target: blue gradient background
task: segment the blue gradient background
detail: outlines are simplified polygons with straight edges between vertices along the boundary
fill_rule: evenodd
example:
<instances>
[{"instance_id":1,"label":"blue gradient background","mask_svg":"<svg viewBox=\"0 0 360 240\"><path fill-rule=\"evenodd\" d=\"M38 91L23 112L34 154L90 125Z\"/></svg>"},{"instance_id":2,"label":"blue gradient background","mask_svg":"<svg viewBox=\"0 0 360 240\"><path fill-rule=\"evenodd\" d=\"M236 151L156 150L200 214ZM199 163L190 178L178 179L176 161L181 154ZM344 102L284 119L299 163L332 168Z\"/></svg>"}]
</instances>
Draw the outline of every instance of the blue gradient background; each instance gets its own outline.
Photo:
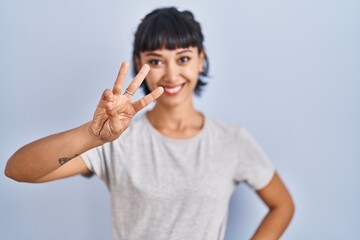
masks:
<instances>
[{"instance_id":1,"label":"blue gradient background","mask_svg":"<svg viewBox=\"0 0 360 240\"><path fill-rule=\"evenodd\" d=\"M22 145L41 137L75 127L91 119L94 109L103 89L112 86L121 61L130 60L134 32L141 18L155 7L173 5L193 11L202 24L205 37L205 43L211 66L209 84L202 98L196 100L196 106L208 115L243 125L254 135L273 161L289 188L296 202L296 214L283 239L360 239L360 143L360 83L360 2L347 0L321 1L229 1L182 0L174 1L90 1L0 0L0 107L1 111L0 138L0 170L4 169L7 159ZM47 239L111 239L111 217L109 195L105 185L96 177L89 179L77 177L45 184L28 184L13 181L0 174L0 239L28 239L32 240ZM249 187L241 184L230 203L227 240L248 239L267 210Z\"/></svg>"}]
</instances>

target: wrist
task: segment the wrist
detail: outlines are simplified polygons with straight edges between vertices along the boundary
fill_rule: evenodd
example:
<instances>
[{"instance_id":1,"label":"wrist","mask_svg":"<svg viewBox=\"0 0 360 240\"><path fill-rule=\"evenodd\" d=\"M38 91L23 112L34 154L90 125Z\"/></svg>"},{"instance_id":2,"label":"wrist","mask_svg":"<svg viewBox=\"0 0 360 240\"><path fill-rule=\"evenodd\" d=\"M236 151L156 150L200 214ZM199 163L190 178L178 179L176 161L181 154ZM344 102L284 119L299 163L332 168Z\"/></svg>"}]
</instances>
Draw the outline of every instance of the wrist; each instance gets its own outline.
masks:
<instances>
[{"instance_id":1,"label":"wrist","mask_svg":"<svg viewBox=\"0 0 360 240\"><path fill-rule=\"evenodd\" d=\"M86 123L80 127L82 130L83 139L88 143L90 149L96 147L100 146L106 143L106 141L102 140L100 137L100 136L95 135L91 129L91 125L92 123L91 121Z\"/></svg>"}]
</instances>

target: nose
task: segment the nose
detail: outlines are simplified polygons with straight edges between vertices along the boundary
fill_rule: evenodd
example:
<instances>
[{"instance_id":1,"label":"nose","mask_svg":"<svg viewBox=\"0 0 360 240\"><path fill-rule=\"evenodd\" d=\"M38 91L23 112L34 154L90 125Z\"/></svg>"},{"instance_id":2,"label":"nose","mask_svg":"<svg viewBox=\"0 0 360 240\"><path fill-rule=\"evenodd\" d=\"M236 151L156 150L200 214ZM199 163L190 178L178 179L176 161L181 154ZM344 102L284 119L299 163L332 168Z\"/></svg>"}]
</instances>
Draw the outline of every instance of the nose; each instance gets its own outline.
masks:
<instances>
[{"instance_id":1,"label":"nose","mask_svg":"<svg viewBox=\"0 0 360 240\"><path fill-rule=\"evenodd\" d=\"M177 80L179 74L179 70L178 65L177 67L175 63L168 63L166 66L165 81L165 82L170 83L175 83Z\"/></svg>"}]
</instances>

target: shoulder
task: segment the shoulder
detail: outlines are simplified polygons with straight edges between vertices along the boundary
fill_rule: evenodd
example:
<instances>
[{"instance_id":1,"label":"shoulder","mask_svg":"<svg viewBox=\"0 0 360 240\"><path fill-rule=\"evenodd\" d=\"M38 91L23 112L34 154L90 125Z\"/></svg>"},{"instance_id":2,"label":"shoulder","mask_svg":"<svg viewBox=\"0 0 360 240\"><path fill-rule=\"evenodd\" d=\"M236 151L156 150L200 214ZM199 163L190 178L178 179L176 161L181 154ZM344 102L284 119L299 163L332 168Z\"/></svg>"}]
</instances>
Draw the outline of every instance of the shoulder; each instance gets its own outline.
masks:
<instances>
[{"instance_id":1,"label":"shoulder","mask_svg":"<svg viewBox=\"0 0 360 240\"><path fill-rule=\"evenodd\" d=\"M213 134L215 134L219 136L225 135L228 136L238 136L243 130L243 126L239 124L236 123L232 123L227 121L216 119L210 117L206 117L206 127L207 131Z\"/></svg>"},{"instance_id":2,"label":"shoulder","mask_svg":"<svg viewBox=\"0 0 360 240\"><path fill-rule=\"evenodd\" d=\"M248 130L242 124L216 119L210 117L206 117L206 131L209 135L214 137L216 138L225 139L229 140L229 142L233 141L233 143L239 143L243 145L246 143L253 143L256 141L255 140Z\"/></svg>"}]
</instances>

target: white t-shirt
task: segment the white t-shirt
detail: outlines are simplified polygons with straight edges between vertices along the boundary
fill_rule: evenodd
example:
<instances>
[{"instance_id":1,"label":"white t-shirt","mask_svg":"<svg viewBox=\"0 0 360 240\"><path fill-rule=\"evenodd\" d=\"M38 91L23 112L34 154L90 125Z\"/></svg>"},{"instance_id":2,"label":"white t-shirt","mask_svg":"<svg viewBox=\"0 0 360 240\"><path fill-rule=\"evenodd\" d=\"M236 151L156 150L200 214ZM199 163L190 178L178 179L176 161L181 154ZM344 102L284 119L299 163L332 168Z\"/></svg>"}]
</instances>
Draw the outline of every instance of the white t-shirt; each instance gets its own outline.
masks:
<instances>
[{"instance_id":1,"label":"white t-shirt","mask_svg":"<svg viewBox=\"0 0 360 240\"><path fill-rule=\"evenodd\" d=\"M111 194L112 219L114 240L182 240L186 239L197 240L223 240L227 221L229 200L237 185L241 182L245 182L252 188L257 190L267 186L275 171L273 166L260 147L244 128L229 124L222 123L212 119L206 118L203 128L197 135L189 139L176 140L168 138L160 134L149 122L145 114L133 120L128 129L116 140L82 154L83 158L89 169L100 177L106 184Z\"/></svg>"}]
</instances>

